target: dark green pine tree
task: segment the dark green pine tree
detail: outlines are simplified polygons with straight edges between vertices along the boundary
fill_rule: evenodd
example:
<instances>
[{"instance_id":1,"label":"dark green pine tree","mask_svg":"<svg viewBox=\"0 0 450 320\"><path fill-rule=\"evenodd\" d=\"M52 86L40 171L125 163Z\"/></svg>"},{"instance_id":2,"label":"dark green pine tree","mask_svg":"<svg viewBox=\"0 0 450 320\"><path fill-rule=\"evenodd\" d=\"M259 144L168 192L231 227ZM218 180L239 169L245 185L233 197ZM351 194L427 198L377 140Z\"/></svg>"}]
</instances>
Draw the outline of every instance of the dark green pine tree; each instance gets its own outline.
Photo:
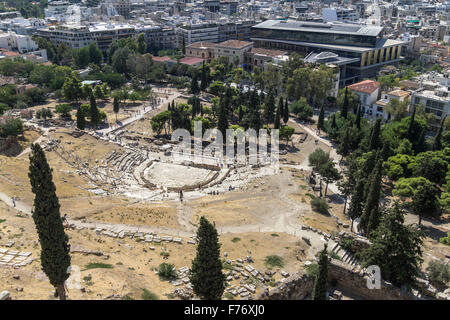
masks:
<instances>
[{"instance_id":1,"label":"dark green pine tree","mask_svg":"<svg viewBox=\"0 0 450 320\"><path fill-rule=\"evenodd\" d=\"M31 149L29 171L29 177L32 191L35 195L32 215L40 241L41 253L40 257L42 269L49 279L50 283L55 287L58 297L62 300L66 300L66 295L64 285L65 280L69 277L68 269L71 263L69 252L68 236L65 234L62 219L60 215L60 206L59 201L56 195L56 189L52 179L52 171L49 166L43 150L38 144L32 144Z\"/></svg>"},{"instance_id":2,"label":"dark green pine tree","mask_svg":"<svg viewBox=\"0 0 450 320\"><path fill-rule=\"evenodd\" d=\"M359 105L357 110L357 114L355 124L356 122L356 127L359 129L361 129L361 106Z\"/></svg>"},{"instance_id":3,"label":"dark green pine tree","mask_svg":"<svg viewBox=\"0 0 450 320\"><path fill-rule=\"evenodd\" d=\"M324 106L323 103L320 109L318 120L318 122L317 126L319 130L325 130L324 121L325 114L324 110Z\"/></svg>"},{"instance_id":4,"label":"dark green pine tree","mask_svg":"<svg viewBox=\"0 0 450 320\"><path fill-rule=\"evenodd\" d=\"M283 120L284 124L288 124L287 123L289 120L289 110L288 99L286 99L285 102L285 104L283 112Z\"/></svg>"},{"instance_id":5,"label":"dark green pine tree","mask_svg":"<svg viewBox=\"0 0 450 320\"><path fill-rule=\"evenodd\" d=\"M78 107L76 115L76 120L77 128L81 130L84 130L85 128L85 116L81 108L82 107Z\"/></svg>"},{"instance_id":6,"label":"dark green pine tree","mask_svg":"<svg viewBox=\"0 0 450 320\"><path fill-rule=\"evenodd\" d=\"M381 189L382 167L382 160L378 160L370 181L370 187L369 185L366 201L363 212L361 216L359 227L360 230L363 231L366 236L369 236L370 232L376 229L379 223L380 215L379 204Z\"/></svg>"},{"instance_id":7,"label":"dark green pine tree","mask_svg":"<svg viewBox=\"0 0 450 320\"><path fill-rule=\"evenodd\" d=\"M185 47L186 49L185 40L183 36L182 41L182 46L181 50L183 55L185 55L186 52Z\"/></svg>"},{"instance_id":8,"label":"dark green pine tree","mask_svg":"<svg viewBox=\"0 0 450 320\"><path fill-rule=\"evenodd\" d=\"M399 202L395 202L393 206L383 212L379 226L372 234L371 240L372 245L361 252L361 259L363 268L372 265L380 266L382 278L390 282L399 287L404 285L414 287L418 277L421 272L423 239L424 233L411 225L404 225L404 217L406 213Z\"/></svg>"},{"instance_id":9,"label":"dark green pine tree","mask_svg":"<svg viewBox=\"0 0 450 320\"><path fill-rule=\"evenodd\" d=\"M116 123L117 121L117 115L120 109L120 104L118 99L116 98L118 97L114 97L113 104L113 110L116 116Z\"/></svg>"},{"instance_id":10,"label":"dark green pine tree","mask_svg":"<svg viewBox=\"0 0 450 320\"><path fill-rule=\"evenodd\" d=\"M225 288L225 276L222 272L222 264L220 260L220 245L216 228L203 216L200 219L199 227L197 231L198 244L196 256L192 262L191 275L190 280L193 286L194 293L203 300L220 300Z\"/></svg>"},{"instance_id":11,"label":"dark green pine tree","mask_svg":"<svg viewBox=\"0 0 450 320\"><path fill-rule=\"evenodd\" d=\"M100 121L100 116L99 112L94 95L92 94L91 93L90 100L90 104L91 122L92 126L95 128L97 127Z\"/></svg>"},{"instance_id":12,"label":"dark green pine tree","mask_svg":"<svg viewBox=\"0 0 450 320\"><path fill-rule=\"evenodd\" d=\"M342 111L341 114L344 119L347 119L348 108L349 104L348 97L348 87L346 87L345 90L344 98L342 107Z\"/></svg>"},{"instance_id":13,"label":"dark green pine tree","mask_svg":"<svg viewBox=\"0 0 450 320\"><path fill-rule=\"evenodd\" d=\"M444 116L444 117L441 121L440 126L436 135L434 138L432 148L433 151L437 151L442 149L442 143L441 141L443 128L445 119L446 119L446 116Z\"/></svg>"},{"instance_id":14,"label":"dark green pine tree","mask_svg":"<svg viewBox=\"0 0 450 320\"><path fill-rule=\"evenodd\" d=\"M380 136L381 124L381 118L377 118L372 131L369 142L369 151L372 150L376 150L380 148L381 146Z\"/></svg>"},{"instance_id":15,"label":"dark green pine tree","mask_svg":"<svg viewBox=\"0 0 450 320\"><path fill-rule=\"evenodd\" d=\"M327 300L328 274L328 259L327 244L325 244L324 249L320 252L318 267L319 265L318 273L315 278L313 291L312 296L312 300Z\"/></svg>"}]
</instances>

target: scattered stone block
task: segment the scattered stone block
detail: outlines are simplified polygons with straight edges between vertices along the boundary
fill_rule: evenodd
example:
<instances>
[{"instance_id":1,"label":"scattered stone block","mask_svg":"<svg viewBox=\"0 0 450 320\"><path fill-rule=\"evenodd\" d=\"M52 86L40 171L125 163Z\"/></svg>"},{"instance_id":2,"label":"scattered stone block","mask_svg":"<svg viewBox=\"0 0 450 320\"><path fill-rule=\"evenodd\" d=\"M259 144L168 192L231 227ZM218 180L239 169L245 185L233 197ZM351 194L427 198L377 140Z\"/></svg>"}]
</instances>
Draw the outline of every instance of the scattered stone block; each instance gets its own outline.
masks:
<instances>
[{"instance_id":1,"label":"scattered stone block","mask_svg":"<svg viewBox=\"0 0 450 320\"><path fill-rule=\"evenodd\" d=\"M289 276L289 273L284 270L283 269L280 273L284 278L285 276L285 278Z\"/></svg>"}]
</instances>

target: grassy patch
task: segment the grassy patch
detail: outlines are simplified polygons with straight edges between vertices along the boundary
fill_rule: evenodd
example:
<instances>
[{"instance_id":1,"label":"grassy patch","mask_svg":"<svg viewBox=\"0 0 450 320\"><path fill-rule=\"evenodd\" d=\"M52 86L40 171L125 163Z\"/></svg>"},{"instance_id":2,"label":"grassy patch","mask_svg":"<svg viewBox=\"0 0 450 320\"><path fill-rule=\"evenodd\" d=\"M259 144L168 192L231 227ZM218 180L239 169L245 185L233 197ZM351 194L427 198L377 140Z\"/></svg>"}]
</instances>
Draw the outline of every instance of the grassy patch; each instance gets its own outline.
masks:
<instances>
[{"instance_id":1,"label":"grassy patch","mask_svg":"<svg viewBox=\"0 0 450 320\"><path fill-rule=\"evenodd\" d=\"M275 267L283 267L284 265L284 263L283 258L277 255L269 255L271 256L266 256L265 260L265 264L269 269Z\"/></svg>"},{"instance_id":2,"label":"grassy patch","mask_svg":"<svg viewBox=\"0 0 450 320\"><path fill-rule=\"evenodd\" d=\"M235 299L234 298L234 297L231 293L227 292L224 294L224 297L229 300Z\"/></svg>"},{"instance_id":3,"label":"grassy patch","mask_svg":"<svg viewBox=\"0 0 450 320\"><path fill-rule=\"evenodd\" d=\"M84 270L82 271L93 269L99 268L108 269L112 269L114 265L102 263L95 262L97 263L90 263L86 265Z\"/></svg>"},{"instance_id":4,"label":"grassy patch","mask_svg":"<svg viewBox=\"0 0 450 320\"><path fill-rule=\"evenodd\" d=\"M240 238L236 237L235 237L231 240L234 244L235 243L241 240Z\"/></svg>"},{"instance_id":5,"label":"grassy patch","mask_svg":"<svg viewBox=\"0 0 450 320\"><path fill-rule=\"evenodd\" d=\"M319 268L318 264L313 263L305 267L306 272L309 277L313 277L314 278L318 273Z\"/></svg>"},{"instance_id":6,"label":"grassy patch","mask_svg":"<svg viewBox=\"0 0 450 320\"><path fill-rule=\"evenodd\" d=\"M279 235L275 233L272 233L271 236L274 237L279 237Z\"/></svg>"},{"instance_id":7,"label":"grassy patch","mask_svg":"<svg viewBox=\"0 0 450 320\"><path fill-rule=\"evenodd\" d=\"M222 268L226 270L234 270L234 267L230 264L228 263L224 260L222 260Z\"/></svg>"},{"instance_id":8,"label":"grassy patch","mask_svg":"<svg viewBox=\"0 0 450 320\"><path fill-rule=\"evenodd\" d=\"M328 211L329 207L327 202L326 201L326 200L319 198L315 198L311 200L311 207L313 210L322 214L326 214L330 213Z\"/></svg>"},{"instance_id":9,"label":"grassy patch","mask_svg":"<svg viewBox=\"0 0 450 320\"><path fill-rule=\"evenodd\" d=\"M308 193L304 194L312 199L315 199L316 198L315 195L314 195L310 193Z\"/></svg>"},{"instance_id":10,"label":"grassy patch","mask_svg":"<svg viewBox=\"0 0 450 320\"><path fill-rule=\"evenodd\" d=\"M342 258L335 252L330 252L329 255L331 258L336 259L342 261Z\"/></svg>"},{"instance_id":11,"label":"grassy patch","mask_svg":"<svg viewBox=\"0 0 450 320\"><path fill-rule=\"evenodd\" d=\"M158 296L152 292L144 288L142 290L141 298L144 300L158 300Z\"/></svg>"},{"instance_id":12,"label":"grassy patch","mask_svg":"<svg viewBox=\"0 0 450 320\"><path fill-rule=\"evenodd\" d=\"M126 295L122 297L122 300L135 300L135 299L128 295Z\"/></svg>"},{"instance_id":13,"label":"grassy patch","mask_svg":"<svg viewBox=\"0 0 450 320\"><path fill-rule=\"evenodd\" d=\"M0 219L0 223L2 223L6 221L6 219Z\"/></svg>"},{"instance_id":14,"label":"grassy patch","mask_svg":"<svg viewBox=\"0 0 450 320\"><path fill-rule=\"evenodd\" d=\"M176 279L177 277L177 273L173 264L163 263L159 264L158 275L162 280L169 280Z\"/></svg>"}]
</instances>

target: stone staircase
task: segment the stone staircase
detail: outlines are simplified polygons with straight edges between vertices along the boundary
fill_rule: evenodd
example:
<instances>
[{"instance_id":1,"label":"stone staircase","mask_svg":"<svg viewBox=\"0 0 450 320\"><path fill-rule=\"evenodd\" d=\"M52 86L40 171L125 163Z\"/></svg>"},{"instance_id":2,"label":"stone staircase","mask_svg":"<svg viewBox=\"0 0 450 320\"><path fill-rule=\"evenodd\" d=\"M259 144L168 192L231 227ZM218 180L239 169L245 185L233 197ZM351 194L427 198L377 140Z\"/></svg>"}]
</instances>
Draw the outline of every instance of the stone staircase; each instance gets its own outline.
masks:
<instances>
[{"instance_id":1,"label":"stone staircase","mask_svg":"<svg viewBox=\"0 0 450 320\"><path fill-rule=\"evenodd\" d=\"M335 253L339 256L340 256L343 262L353 267L361 266L360 265L359 260L355 257L348 251L343 248L336 242L333 246L330 253Z\"/></svg>"}]
</instances>

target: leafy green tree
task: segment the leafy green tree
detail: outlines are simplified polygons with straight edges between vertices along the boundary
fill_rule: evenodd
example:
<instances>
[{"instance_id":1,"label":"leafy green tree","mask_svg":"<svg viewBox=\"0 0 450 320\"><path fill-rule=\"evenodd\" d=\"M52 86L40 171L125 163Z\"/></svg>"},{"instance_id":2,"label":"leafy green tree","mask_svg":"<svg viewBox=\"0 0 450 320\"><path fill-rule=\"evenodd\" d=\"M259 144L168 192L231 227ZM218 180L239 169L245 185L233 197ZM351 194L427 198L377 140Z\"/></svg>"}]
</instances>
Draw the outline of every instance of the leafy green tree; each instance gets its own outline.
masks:
<instances>
[{"instance_id":1,"label":"leafy green tree","mask_svg":"<svg viewBox=\"0 0 450 320\"><path fill-rule=\"evenodd\" d=\"M331 161L329 153L326 153L325 151L320 148L317 148L308 156L309 166L312 166L314 170L318 171L321 166L326 164Z\"/></svg>"},{"instance_id":2,"label":"leafy green tree","mask_svg":"<svg viewBox=\"0 0 450 320\"><path fill-rule=\"evenodd\" d=\"M279 136L280 138L285 140L287 145L291 139L291 138L295 131L295 129L289 126L285 125L283 126L282 126L279 132Z\"/></svg>"},{"instance_id":3,"label":"leafy green tree","mask_svg":"<svg viewBox=\"0 0 450 320\"><path fill-rule=\"evenodd\" d=\"M404 218L405 212L397 201L392 207L384 211L381 217L379 226L371 233L372 246L362 251L361 256L363 268L372 265L376 265L380 266L382 278L387 280L397 286L407 285L414 286L420 273L420 266L423 261L422 256L423 234L412 225L404 225Z\"/></svg>"},{"instance_id":4,"label":"leafy green tree","mask_svg":"<svg viewBox=\"0 0 450 320\"><path fill-rule=\"evenodd\" d=\"M409 99L403 99L405 100L401 101L398 99L394 98L389 100L389 102L385 108L387 113L390 115L388 116L393 116L393 121L398 121L400 120L406 115L409 103Z\"/></svg>"},{"instance_id":5,"label":"leafy green tree","mask_svg":"<svg viewBox=\"0 0 450 320\"><path fill-rule=\"evenodd\" d=\"M196 256L192 262L191 275L190 280L193 286L193 292L203 300L220 300L225 288L225 276L222 272L222 264L220 260L220 244L218 241L218 235L215 226L209 222L203 215L200 219L197 234L198 243Z\"/></svg>"},{"instance_id":6,"label":"leafy green tree","mask_svg":"<svg viewBox=\"0 0 450 320\"><path fill-rule=\"evenodd\" d=\"M112 57L111 67L112 66L114 70L114 71L120 74L128 75L130 71L128 67L126 61L127 63L128 58L131 53L130 48L129 50L127 46L123 48L118 48L114 53Z\"/></svg>"},{"instance_id":7,"label":"leafy green tree","mask_svg":"<svg viewBox=\"0 0 450 320\"><path fill-rule=\"evenodd\" d=\"M346 87L345 90L344 98L341 111L341 116L345 119L347 119L348 107L349 107L348 92L348 87Z\"/></svg>"},{"instance_id":8,"label":"leafy green tree","mask_svg":"<svg viewBox=\"0 0 450 320\"><path fill-rule=\"evenodd\" d=\"M305 98L301 97L301 98L290 105L290 111L295 114L296 114L299 119L302 120L309 120L313 115L313 111L312 107L309 106Z\"/></svg>"},{"instance_id":9,"label":"leafy green tree","mask_svg":"<svg viewBox=\"0 0 450 320\"><path fill-rule=\"evenodd\" d=\"M418 154L415 158L415 164L413 168L413 175L418 176L422 176L435 183L440 184L444 181L448 167L448 163L445 159L445 155L443 151L426 151Z\"/></svg>"},{"instance_id":10,"label":"leafy green tree","mask_svg":"<svg viewBox=\"0 0 450 320\"><path fill-rule=\"evenodd\" d=\"M433 185L428 184L423 186L419 186L412 198L411 209L412 207L413 212L419 216L418 224L421 225L422 219L423 217L432 216L434 212L438 209L438 199L436 196L438 189Z\"/></svg>"},{"instance_id":11,"label":"leafy green tree","mask_svg":"<svg viewBox=\"0 0 450 320\"><path fill-rule=\"evenodd\" d=\"M353 226L354 220L360 217L364 209L364 190L365 182L362 178L358 179L356 184L352 192L350 205L349 206L348 214L351 220L351 229L349 230L353 231Z\"/></svg>"},{"instance_id":12,"label":"leafy green tree","mask_svg":"<svg viewBox=\"0 0 450 320\"><path fill-rule=\"evenodd\" d=\"M41 249L41 253L40 257L42 268L52 284L55 288L59 298L65 301L66 295L64 285L65 280L69 277L68 269L70 265L70 260L68 238L64 231L63 222L60 213L60 208L59 201L56 195L56 189L52 179L52 171L49 166L43 150L38 144L31 144L31 150L29 172L29 177L32 191L35 195L32 215L38 235Z\"/></svg>"},{"instance_id":13,"label":"leafy green tree","mask_svg":"<svg viewBox=\"0 0 450 320\"><path fill-rule=\"evenodd\" d=\"M341 177L338 171L335 167L333 161L332 162L331 159L319 167L319 173L322 177L326 184L325 190L324 197L326 197L329 183L332 183L340 179Z\"/></svg>"},{"instance_id":14,"label":"leafy green tree","mask_svg":"<svg viewBox=\"0 0 450 320\"><path fill-rule=\"evenodd\" d=\"M55 112L59 114L60 114L61 117L65 119L70 119L71 117L70 112L71 114L72 108L73 107L69 104L60 104L55 107Z\"/></svg>"},{"instance_id":15,"label":"leafy green tree","mask_svg":"<svg viewBox=\"0 0 450 320\"><path fill-rule=\"evenodd\" d=\"M312 296L312 300L327 300L328 276L328 266L329 262L328 259L327 244L325 244L324 247L319 256L319 269L314 281L314 286Z\"/></svg>"},{"instance_id":16,"label":"leafy green tree","mask_svg":"<svg viewBox=\"0 0 450 320\"><path fill-rule=\"evenodd\" d=\"M89 61L91 63L95 63L93 64L99 65L102 61L103 56L102 53L94 42L92 42L88 45Z\"/></svg>"},{"instance_id":17,"label":"leafy green tree","mask_svg":"<svg viewBox=\"0 0 450 320\"><path fill-rule=\"evenodd\" d=\"M62 93L66 100L73 101L79 100L82 96L81 82L80 81L74 74L72 74L67 78L66 79L62 88Z\"/></svg>"},{"instance_id":18,"label":"leafy green tree","mask_svg":"<svg viewBox=\"0 0 450 320\"><path fill-rule=\"evenodd\" d=\"M145 54L147 51L147 46L145 38L145 35L142 33L140 33L137 38L137 51L142 54Z\"/></svg>"}]
</instances>

